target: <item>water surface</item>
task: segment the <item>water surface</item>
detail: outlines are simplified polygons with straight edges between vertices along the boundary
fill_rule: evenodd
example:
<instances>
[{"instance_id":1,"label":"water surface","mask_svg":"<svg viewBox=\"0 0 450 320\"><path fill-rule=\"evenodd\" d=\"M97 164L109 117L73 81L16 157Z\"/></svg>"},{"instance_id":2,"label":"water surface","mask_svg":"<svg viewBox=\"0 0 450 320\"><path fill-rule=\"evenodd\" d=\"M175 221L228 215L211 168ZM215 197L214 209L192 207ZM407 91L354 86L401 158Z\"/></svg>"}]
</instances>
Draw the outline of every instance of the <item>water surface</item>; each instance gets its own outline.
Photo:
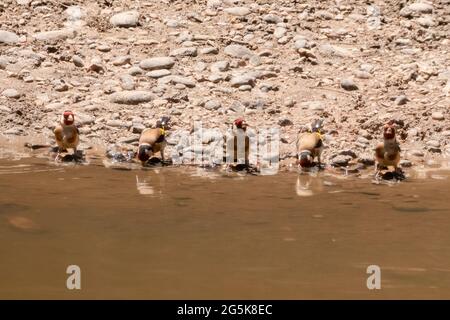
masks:
<instances>
[{"instance_id":1,"label":"water surface","mask_svg":"<svg viewBox=\"0 0 450 320\"><path fill-rule=\"evenodd\" d=\"M450 298L450 186L447 173L426 173L427 179L410 178L402 183L377 185L366 179L335 177L325 172L315 176L281 173L274 176L246 176L202 169L165 167L146 170L112 170L100 166L56 165L37 158L18 161L0 160L0 298L62 298L215 299L394 298ZM66 267L73 264L80 266L82 273L82 290L69 292L66 287ZM373 264L381 266L383 289L370 291L366 286L366 267Z\"/></svg>"}]
</instances>

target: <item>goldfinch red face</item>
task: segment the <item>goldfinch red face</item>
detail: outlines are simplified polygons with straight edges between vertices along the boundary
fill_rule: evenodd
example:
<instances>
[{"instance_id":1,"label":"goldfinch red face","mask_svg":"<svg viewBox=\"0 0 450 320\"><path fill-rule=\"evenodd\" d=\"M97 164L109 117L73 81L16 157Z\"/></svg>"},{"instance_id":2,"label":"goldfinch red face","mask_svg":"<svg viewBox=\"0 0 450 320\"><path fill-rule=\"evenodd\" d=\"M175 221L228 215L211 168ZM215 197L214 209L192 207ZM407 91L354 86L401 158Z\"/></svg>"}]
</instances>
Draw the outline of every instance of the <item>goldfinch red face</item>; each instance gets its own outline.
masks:
<instances>
[{"instance_id":1,"label":"goldfinch red face","mask_svg":"<svg viewBox=\"0 0 450 320\"><path fill-rule=\"evenodd\" d=\"M239 118L234 121L236 128L246 130L247 126L248 126L246 121L243 119Z\"/></svg>"},{"instance_id":2,"label":"goldfinch red face","mask_svg":"<svg viewBox=\"0 0 450 320\"><path fill-rule=\"evenodd\" d=\"M385 139L391 139L395 138L396 134L396 131L394 125L391 123L389 123L385 125L383 129L383 135Z\"/></svg>"},{"instance_id":3,"label":"goldfinch red face","mask_svg":"<svg viewBox=\"0 0 450 320\"><path fill-rule=\"evenodd\" d=\"M64 111L62 118L62 122L66 125L72 125L74 122L74 114L70 111L66 111L65 113Z\"/></svg>"}]
</instances>

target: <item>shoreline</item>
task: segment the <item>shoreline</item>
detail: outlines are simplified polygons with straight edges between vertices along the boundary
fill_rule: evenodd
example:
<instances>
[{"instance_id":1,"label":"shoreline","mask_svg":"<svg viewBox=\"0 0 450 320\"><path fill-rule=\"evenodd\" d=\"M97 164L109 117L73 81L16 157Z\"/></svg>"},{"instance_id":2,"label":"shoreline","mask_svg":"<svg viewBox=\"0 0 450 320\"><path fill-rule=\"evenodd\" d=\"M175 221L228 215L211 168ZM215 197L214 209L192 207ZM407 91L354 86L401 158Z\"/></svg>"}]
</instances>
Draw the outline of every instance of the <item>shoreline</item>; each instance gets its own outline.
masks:
<instances>
[{"instance_id":1,"label":"shoreline","mask_svg":"<svg viewBox=\"0 0 450 320\"><path fill-rule=\"evenodd\" d=\"M359 164L355 164L345 167L337 167L333 166L328 163L324 163L325 168L320 170L316 166L308 170L299 170L294 163L295 159L289 158L287 160L281 160L279 168L275 173L269 174L262 174L259 172L252 174L245 173L244 171L225 171L224 164L212 166L189 163L162 165L158 163L143 167L136 159L121 162L112 160L107 157L105 146L92 147L91 149L84 151L85 160L81 162L77 163L73 161L56 163L52 161L52 157L53 153L49 150L50 146L34 150L24 145L30 141L29 137L16 137L12 140L0 135L0 161L20 161L24 159L38 159L44 161L48 164L64 167L80 165L83 166L99 166L108 169L133 171L159 169L163 168L174 169L198 169L212 172L229 174L236 173L248 175L266 176L273 175L290 173L301 174L309 174L313 176L322 173L325 175L340 178L352 177L360 179L373 179L374 166L370 166ZM443 156L439 157L435 157L417 164L401 168L405 174L405 181L409 181L410 177L416 178L426 176L428 172L445 172L450 171L450 157ZM382 179L379 181L390 181L391 179ZM401 181L396 179L392 179L394 181Z\"/></svg>"}]
</instances>

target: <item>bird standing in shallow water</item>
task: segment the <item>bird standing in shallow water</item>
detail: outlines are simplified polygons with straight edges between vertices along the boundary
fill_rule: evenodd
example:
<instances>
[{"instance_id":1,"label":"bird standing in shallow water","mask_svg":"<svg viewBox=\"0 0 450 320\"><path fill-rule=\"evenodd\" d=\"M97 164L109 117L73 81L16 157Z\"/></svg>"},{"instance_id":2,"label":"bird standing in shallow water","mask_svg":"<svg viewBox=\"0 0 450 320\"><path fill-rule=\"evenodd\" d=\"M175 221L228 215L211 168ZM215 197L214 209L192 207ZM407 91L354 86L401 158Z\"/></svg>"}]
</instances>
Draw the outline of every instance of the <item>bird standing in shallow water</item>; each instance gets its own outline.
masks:
<instances>
[{"instance_id":1,"label":"bird standing in shallow water","mask_svg":"<svg viewBox=\"0 0 450 320\"><path fill-rule=\"evenodd\" d=\"M168 124L170 119L169 117L163 116L156 124L156 128L150 128L143 130L140 137L137 157L141 162L144 166L147 162L155 153L160 152L162 161L165 161L164 153L164 149L167 143L165 137L166 139L166 132L169 128Z\"/></svg>"},{"instance_id":2,"label":"bird standing in shallow water","mask_svg":"<svg viewBox=\"0 0 450 320\"><path fill-rule=\"evenodd\" d=\"M317 120L312 123L310 132L299 133L297 140L297 151L298 163L302 168L306 168L314 166L314 160L317 156L318 161L319 169L321 164L321 154L324 148L322 136L320 132L323 122L322 120Z\"/></svg>"},{"instance_id":3,"label":"bird standing in shallow water","mask_svg":"<svg viewBox=\"0 0 450 320\"><path fill-rule=\"evenodd\" d=\"M250 143L249 138L247 134L247 130L248 124L244 119L240 118L234 121L234 128L233 132L234 138L234 144L233 161L236 163L242 162L242 159L239 160L240 156L244 156L244 162L245 166L249 166L249 155ZM243 138L243 141L239 141L237 140ZM244 147L238 150L238 147Z\"/></svg>"},{"instance_id":4,"label":"bird standing in shallow water","mask_svg":"<svg viewBox=\"0 0 450 320\"><path fill-rule=\"evenodd\" d=\"M384 141L378 144L375 149L376 166L375 171L375 177L378 177L380 172L382 168L386 168L390 166L394 167L395 173L401 174L401 170L397 167L400 161L400 152L401 150L396 138L396 129L393 121L389 121L383 128L383 135Z\"/></svg>"},{"instance_id":5,"label":"bird standing in shallow water","mask_svg":"<svg viewBox=\"0 0 450 320\"><path fill-rule=\"evenodd\" d=\"M74 158L77 157L77 147L79 143L79 131L75 124L75 117L72 111L65 111L62 116L60 123L54 130L54 134L56 142L58 146L58 152L55 161L60 160L61 152L65 152L68 149L73 149L73 154Z\"/></svg>"},{"instance_id":6,"label":"bird standing in shallow water","mask_svg":"<svg viewBox=\"0 0 450 320\"><path fill-rule=\"evenodd\" d=\"M234 171L240 171L246 169L248 170L250 166L249 158L250 144L250 139L247 132L248 124L243 118L239 118L234 121L231 130L227 132L226 136L224 138L226 155L224 159L226 160L226 169L230 169Z\"/></svg>"}]
</instances>

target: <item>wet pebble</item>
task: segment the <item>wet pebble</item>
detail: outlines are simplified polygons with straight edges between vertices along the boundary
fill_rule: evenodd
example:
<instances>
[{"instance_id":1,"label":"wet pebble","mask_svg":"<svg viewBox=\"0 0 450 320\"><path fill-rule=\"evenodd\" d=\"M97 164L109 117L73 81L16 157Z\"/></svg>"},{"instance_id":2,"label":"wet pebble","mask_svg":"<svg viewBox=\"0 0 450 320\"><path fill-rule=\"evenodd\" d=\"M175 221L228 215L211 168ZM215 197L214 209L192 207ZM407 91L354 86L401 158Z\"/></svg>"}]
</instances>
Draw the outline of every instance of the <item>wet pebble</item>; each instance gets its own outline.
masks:
<instances>
[{"instance_id":1,"label":"wet pebble","mask_svg":"<svg viewBox=\"0 0 450 320\"><path fill-rule=\"evenodd\" d=\"M412 167L412 163L411 161L406 159L402 159L400 162L400 166L406 168Z\"/></svg>"},{"instance_id":2,"label":"wet pebble","mask_svg":"<svg viewBox=\"0 0 450 320\"><path fill-rule=\"evenodd\" d=\"M375 160L373 156L369 155L360 155L358 161L358 162L368 166L371 166L375 164Z\"/></svg>"},{"instance_id":3,"label":"wet pebble","mask_svg":"<svg viewBox=\"0 0 450 320\"><path fill-rule=\"evenodd\" d=\"M332 165L338 167L343 167L348 165L348 164L352 159L352 157L347 155L338 155L332 159Z\"/></svg>"},{"instance_id":4,"label":"wet pebble","mask_svg":"<svg viewBox=\"0 0 450 320\"><path fill-rule=\"evenodd\" d=\"M422 157L424 156L424 152L420 150L412 150L411 153L411 155L418 157Z\"/></svg>"}]
</instances>

